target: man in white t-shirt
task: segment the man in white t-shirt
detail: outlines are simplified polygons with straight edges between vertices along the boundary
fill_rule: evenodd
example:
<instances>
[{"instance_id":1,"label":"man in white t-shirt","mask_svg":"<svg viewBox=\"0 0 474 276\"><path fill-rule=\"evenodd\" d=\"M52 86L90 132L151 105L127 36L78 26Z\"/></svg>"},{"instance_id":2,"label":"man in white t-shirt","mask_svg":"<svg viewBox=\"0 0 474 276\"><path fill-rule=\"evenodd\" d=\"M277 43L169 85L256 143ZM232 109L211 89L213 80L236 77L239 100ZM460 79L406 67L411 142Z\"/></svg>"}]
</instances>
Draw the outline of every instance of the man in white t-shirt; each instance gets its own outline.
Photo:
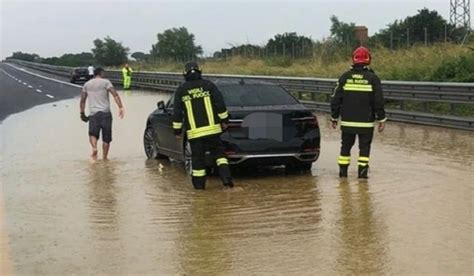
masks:
<instances>
[{"instance_id":1,"label":"man in white t-shirt","mask_svg":"<svg viewBox=\"0 0 474 276\"><path fill-rule=\"evenodd\" d=\"M91 63L90 65L89 63L88 69L87 67L88 73L88 80L92 79L93 77L94 79L94 68Z\"/></svg>"},{"instance_id":2,"label":"man in white t-shirt","mask_svg":"<svg viewBox=\"0 0 474 276\"><path fill-rule=\"evenodd\" d=\"M101 67L94 69L94 78L86 82L83 87L81 94L80 107L80 112L81 120L85 122L89 122L89 138L92 149L92 159L97 160L98 151L97 146L98 141L101 135L102 136L103 148L103 159L107 160L111 142L112 140L112 116L110 106L109 93L113 95L115 101L119 109L119 117L121 120L124 116L124 109L120 97L109 80L104 78L104 71ZM86 100L88 100L89 112L89 116L85 116L85 110Z\"/></svg>"}]
</instances>

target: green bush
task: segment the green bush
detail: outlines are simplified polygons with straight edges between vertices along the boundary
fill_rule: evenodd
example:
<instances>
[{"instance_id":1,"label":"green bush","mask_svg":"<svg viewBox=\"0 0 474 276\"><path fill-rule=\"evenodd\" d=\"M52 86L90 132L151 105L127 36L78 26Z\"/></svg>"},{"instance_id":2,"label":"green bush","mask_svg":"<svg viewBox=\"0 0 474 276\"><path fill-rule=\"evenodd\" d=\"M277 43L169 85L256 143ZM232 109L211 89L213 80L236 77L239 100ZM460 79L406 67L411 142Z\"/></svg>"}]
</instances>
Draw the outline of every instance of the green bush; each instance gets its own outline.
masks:
<instances>
[{"instance_id":1,"label":"green bush","mask_svg":"<svg viewBox=\"0 0 474 276\"><path fill-rule=\"evenodd\" d=\"M432 81L439 81L462 82L474 82L474 53L470 54L456 57L449 58L444 60L441 64L434 72L431 78Z\"/></svg>"},{"instance_id":2,"label":"green bush","mask_svg":"<svg viewBox=\"0 0 474 276\"><path fill-rule=\"evenodd\" d=\"M289 67L293 65L293 59L289 57L271 57L273 58L269 58L265 59L265 64L266 66L275 67Z\"/></svg>"}]
</instances>

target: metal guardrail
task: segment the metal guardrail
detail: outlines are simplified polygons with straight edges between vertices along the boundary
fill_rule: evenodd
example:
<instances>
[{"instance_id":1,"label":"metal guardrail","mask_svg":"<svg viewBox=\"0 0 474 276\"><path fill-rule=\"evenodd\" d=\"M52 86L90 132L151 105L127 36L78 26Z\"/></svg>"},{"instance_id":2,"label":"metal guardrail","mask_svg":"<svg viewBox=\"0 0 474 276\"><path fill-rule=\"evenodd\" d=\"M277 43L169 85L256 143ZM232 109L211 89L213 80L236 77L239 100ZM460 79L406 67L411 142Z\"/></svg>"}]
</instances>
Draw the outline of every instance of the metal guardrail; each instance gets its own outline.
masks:
<instances>
[{"instance_id":1,"label":"metal guardrail","mask_svg":"<svg viewBox=\"0 0 474 276\"><path fill-rule=\"evenodd\" d=\"M386 100L399 103L399 109L388 109L387 113L390 120L404 122L455 128L469 130L474 130L474 117L465 117L428 113L428 103L433 102L450 104L451 115L459 104L474 104L474 83L450 83L426 82L383 81L384 96ZM257 76L205 74L207 78L214 80L223 79L238 79L264 81L279 84L297 96L302 102L318 111L329 112L329 99L337 79L289 77ZM182 75L178 73L158 72L134 72L132 81L132 85L139 88L152 89L168 92L173 92L184 81ZM38 70L66 77L70 76L72 67L58 66L14 60L7 61ZM424 108L424 112L405 111L405 101L413 101L421 103ZM121 72L117 70L108 70L107 77L115 84L121 84Z\"/></svg>"}]
</instances>

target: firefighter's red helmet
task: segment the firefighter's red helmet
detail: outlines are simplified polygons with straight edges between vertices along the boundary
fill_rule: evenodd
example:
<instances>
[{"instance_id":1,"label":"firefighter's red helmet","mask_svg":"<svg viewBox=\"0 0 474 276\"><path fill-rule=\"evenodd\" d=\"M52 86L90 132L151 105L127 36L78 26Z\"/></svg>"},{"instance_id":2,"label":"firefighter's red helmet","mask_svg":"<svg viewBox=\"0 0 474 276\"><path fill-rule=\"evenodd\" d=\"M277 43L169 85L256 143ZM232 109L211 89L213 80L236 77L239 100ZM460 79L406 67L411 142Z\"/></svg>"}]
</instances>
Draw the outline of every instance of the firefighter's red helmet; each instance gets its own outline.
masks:
<instances>
[{"instance_id":1,"label":"firefighter's red helmet","mask_svg":"<svg viewBox=\"0 0 474 276\"><path fill-rule=\"evenodd\" d=\"M352 57L353 64L362 64L369 65L371 61L371 56L370 51L366 48L361 46L354 50Z\"/></svg>"}]
</instances>

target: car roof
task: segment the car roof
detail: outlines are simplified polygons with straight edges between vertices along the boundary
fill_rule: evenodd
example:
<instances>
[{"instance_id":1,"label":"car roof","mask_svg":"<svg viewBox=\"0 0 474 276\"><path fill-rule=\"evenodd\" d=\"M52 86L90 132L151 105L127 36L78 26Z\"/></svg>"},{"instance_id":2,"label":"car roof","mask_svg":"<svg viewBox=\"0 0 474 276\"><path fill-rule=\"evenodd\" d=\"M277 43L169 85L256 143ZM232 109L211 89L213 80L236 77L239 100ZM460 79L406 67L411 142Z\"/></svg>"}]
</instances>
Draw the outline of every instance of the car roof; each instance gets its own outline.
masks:
<instances>
[{"instance_id":1,"label":"car roof","mask_svg":"<svg viewBox=\"0 0 474 276\"><path fill-rule=\"evenodd\" d=\"M277 87L278 85L273 83L259 80L243 79L234 78L231 78L227 79L219 79L214 82L218 86L224 86L243 85L241 86L250 85L262 85L275 86Z\"/></svg>"}]
</instances>

